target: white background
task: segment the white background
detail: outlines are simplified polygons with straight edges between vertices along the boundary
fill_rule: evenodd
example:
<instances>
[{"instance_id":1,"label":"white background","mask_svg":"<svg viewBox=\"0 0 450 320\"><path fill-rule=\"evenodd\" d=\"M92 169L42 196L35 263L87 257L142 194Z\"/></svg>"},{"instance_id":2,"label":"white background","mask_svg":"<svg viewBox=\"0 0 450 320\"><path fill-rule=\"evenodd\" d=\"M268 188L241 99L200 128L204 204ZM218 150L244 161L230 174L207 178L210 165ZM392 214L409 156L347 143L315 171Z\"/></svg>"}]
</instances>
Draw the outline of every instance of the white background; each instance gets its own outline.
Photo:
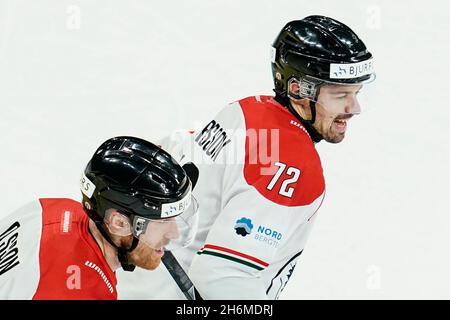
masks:
<instances>
[{"instance_id":1,"label":"white background","mask_svg":"<svg viewBox=\"0 0 450 320\"><path fill-rule=\"evenodd\" d=\"M79 200L78 182L81 172L95 149L106 139L118 135L134 135L153 140L182 128L198 128L227 103L250 95L271 94L272 83L269 59L269 46L286 22L313 14L328 15L344 22L357 32L375 56L378 77L371 95L372 110L353 119L345 141L339 145L319 144L327 185L327 195L307 247L283 295L282 299L307 299L450 298L450 210L448 202L450 117L448 80L449 64L450 5L448 1L379 1L196 0L182 1L0 0L0 164L2 216L32 199L40 197L68 197Z\"/></svg>"}]
</instances>

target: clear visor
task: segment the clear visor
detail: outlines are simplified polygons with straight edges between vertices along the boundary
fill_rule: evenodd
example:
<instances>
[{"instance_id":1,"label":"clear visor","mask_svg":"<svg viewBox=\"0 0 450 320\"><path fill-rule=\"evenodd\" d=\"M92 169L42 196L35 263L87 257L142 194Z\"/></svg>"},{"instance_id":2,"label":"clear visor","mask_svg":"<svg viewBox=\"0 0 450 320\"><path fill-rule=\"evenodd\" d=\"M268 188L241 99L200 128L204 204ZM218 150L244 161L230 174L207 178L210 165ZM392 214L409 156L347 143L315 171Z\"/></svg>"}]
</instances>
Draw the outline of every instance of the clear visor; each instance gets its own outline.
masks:
<instances>
[{"instance_id":1,"label":"clear visor","mask_svg":"<svg viewBox=\"0 0 450 320\"><path fill-rule=\"evenodd\" d=\"M325 114L330 118L343 117L350 117L367 111L370 107L370 101L369 97L373 94L373 87L366 85L375 79L375 74L372 74L370 78L362 82L349 84L328 81L324 81L311 77L307 77L300 80L294 78L289 81L290 96L305 98L315 103L317 112Z\"/></svg>"},{"instance_id":2,"label":"clear visor","mask_svg":"<svg viewBox=\"0 0 450 320\"><path fill-rule=\"evenodd\" d=\"M185 210L180 214L176 216L163 219L149 219L138 216L134 216L133 227L133 235L146 245L153 249L158 250L162 249L167 250L174 250L188 246L194 240L197 229L198 221L198 202L191 194L191 201Z\"/></svg>"}]
</instances>

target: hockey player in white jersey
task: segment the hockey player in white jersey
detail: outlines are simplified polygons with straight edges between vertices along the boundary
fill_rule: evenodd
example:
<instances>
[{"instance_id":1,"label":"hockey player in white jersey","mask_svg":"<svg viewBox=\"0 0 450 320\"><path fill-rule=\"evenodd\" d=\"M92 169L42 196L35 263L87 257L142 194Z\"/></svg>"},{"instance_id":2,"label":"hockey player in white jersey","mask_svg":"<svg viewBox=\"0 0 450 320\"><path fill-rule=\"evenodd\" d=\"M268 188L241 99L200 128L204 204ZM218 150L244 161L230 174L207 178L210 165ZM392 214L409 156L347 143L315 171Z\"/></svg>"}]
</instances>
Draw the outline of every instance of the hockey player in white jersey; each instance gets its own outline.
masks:
<instances>
[{"instance_id":1,"label":"hockey player in white jersey","mask_svg":"<svg viewBox=\"0 0 450 320\"><path fill-rule=\"evenodd\" d=\"M175 135L162 141L162 146L180 161L193 161L201 172L194 194L200 205L200 218L198 232L192 245L174 252L204 299L277 299L287 283L302 252L319 208L325 196L325 185L321 163L314 144L322 140L339 144L344 138L350 118L360 113L361 109L357 96L364 85L374 79L372 55L356 34L341 22L322 16L310 16L301 20L289 22L281 31L272 46L272 66L275 96L253 96L232 103L226 107L200 131L189 135ZM148 273L137 282L124 273L120 274L119 298L174 298L182 298L162 267L158 274Z\"/></svg>"}]
</instances>

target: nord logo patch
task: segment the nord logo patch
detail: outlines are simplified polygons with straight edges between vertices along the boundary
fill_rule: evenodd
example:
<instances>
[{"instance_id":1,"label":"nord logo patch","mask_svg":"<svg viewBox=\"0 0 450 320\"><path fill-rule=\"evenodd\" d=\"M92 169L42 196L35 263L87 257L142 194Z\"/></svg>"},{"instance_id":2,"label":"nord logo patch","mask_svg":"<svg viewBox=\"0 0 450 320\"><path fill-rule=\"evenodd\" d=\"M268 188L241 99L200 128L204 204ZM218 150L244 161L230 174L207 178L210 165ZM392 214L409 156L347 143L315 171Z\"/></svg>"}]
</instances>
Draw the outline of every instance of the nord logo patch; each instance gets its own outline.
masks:
<instances>
[{"instance_id":1,"label":"nord logo patch","mask_svg":"<svg viewBox=\"0 0 450 320\"><path fill-rule=\"evenodd\" d=\"M256 234L254 235L254 239L265 245L275 248L277 248L283 236L282 233L272 228L261 225L259 225Z\"/></svg>"},{"instance_id":2,"label":"nord logo patch","mask_svg":"<svg viewBox=\"0 0 450 320\"><path fill-rule=\"evenodd\" d=\"M277 240L281 240L282 238L282 234L277 231L267 227L260 225L257 230L257 232L264 235Z\"/></svg>"},{"instance_id":3,"label":"nord logo patch","mask_svg":"<svg viewBox=\"0 0 450 320\"><path fill-rule=\"evenodd\" d=\"M283 234L277 230L263 225L259 225L255 228L254 224L250 218L242 217L240 219L236 220L234 228L236 233L237 234L245 238L247 235L251 235L250 239L254 239L263 245L266 245L275 248L279 247L279 244L283 237Z\"/></svg>"}]
</instances>

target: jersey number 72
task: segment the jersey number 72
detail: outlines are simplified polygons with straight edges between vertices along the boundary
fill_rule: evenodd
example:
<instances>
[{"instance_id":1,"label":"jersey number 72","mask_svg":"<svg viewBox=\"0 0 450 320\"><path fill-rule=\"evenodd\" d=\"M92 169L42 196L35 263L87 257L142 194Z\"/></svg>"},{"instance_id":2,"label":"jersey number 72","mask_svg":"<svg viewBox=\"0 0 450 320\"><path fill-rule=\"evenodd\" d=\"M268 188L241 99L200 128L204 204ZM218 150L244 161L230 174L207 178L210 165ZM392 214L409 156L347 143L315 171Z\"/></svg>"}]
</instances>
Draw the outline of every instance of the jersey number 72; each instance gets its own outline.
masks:
<instances>
[{"instance_id":1,"label":"jersey number 72","mask_svg":"<svg viewBox=\"0 0 450 320\"><path fill-rule=\"evenodd\" d=\"M279 190L279 194L286 197L291 198L294 191L294 187L289 187L289 185L294 183L298 181L301 172L299 168L293 167L288 167L285 163L277 162L273 164L278 167L279 167L276 173L270 182L267 187L268 190L272 190L282 175L284 170L289 177L289 178L284 180ZM287 166L287 170L285 170Z\"/></svg>"}]
</instances>

